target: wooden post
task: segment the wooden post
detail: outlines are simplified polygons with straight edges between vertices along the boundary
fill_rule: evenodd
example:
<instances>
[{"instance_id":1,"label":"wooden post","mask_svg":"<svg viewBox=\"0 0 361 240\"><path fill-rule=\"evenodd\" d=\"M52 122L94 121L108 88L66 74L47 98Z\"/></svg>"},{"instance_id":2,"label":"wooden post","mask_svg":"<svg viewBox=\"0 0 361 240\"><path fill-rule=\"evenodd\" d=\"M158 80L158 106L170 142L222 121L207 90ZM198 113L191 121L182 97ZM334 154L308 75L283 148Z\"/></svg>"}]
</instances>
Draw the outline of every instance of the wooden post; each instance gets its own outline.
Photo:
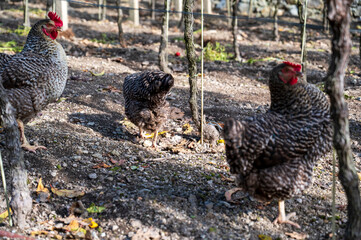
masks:
<instances>
[{"instance_id":1,"label":"wooden post","mask_svg":"<svg viewBox=\"0 0 361 240\"><path fill-rule=\"evenodd\" d=\"M121 8L121 0L117 0L116 3L117 7L118 7L117 11L117 15L118 31L118 36L119 42L122 47L126 47L125 39L124 38L122 24L123 12Z\"/></svg>"},{"instance_id":2,"label":"wooden post","mask_svg":"<svg viewBox=\"0 0 361 240\"><path fill-rule=\"evenodd\" d=\"M233 41L233 45L235 56L234 56L236 61L241 61L240 53L239 49L239 45L237 40L238 32L238 28L237 19L238 13L237 15L238 5L239 1L237 0L233 0L233 9L232 16L233 14L232 24L233 28L232 29Z\"/></svg>"},{"instance_id":3,"label":"wooden post","mask_svg":"<svg viewBox=\"0 0 361 240\"><path fill-rule=\"evenodd\" d=\"M207 14L211 14L212 12L212 4L211 0L204 0L204 12Z\"/></svg>"},{"instance_id":4,"label":"wooden post","mask_svg":"<svg viewBox=\"0 0 361 240\"><path fill-rule=\"evenodd\" d=\"M106 19L106 4L107 4L106 0L103 0L102 15L102 21L105 21Z\"/></svg>"},{"instance_id":5,"label":"wooden post","mask_svg":"<svg viewBox=\"0 0 361 240\"><path fill-rule=\"evenodd\" d=\"M28 4L28 0L24 0L24 25L26 27L30 27L29 11Z\"/></svg>"},{"instance_id":6,"label":"wooden post","mask_svg":"<svg viewBox=\"0 0 361 240\"><path fill-rule=\"evenodd\" d=\"M168 34L169 16L169 12L168 12L171 1L169 0L164 0L164 10L167 11L163 13L162 26L161 42L160 45L158 58L159 60L159 64L160 70L161 70L167 73L171 73L170 69L168 67L168 54L167 50L168 46Z\"/></svg>"},{"instance_id":7,"label":"wooden post","mask_svg":"<svg viewBox=\"0 0 361 240\"><path fill-rule=\"evenodd\" d=\"M226 0L227 13L228 21L227 19L228 27L231 27L232 23L231 12L231 8L230 4L231 6L230 1L232 0Z\"/></svg>"},{"instance_id":8,"label":"wooden post","mask_svg":"<svg viewBox=\"0 0 361 240\"><path fill-rule=\"evenodd\" d=\"M137 26L139 25L139 10L136 9L139 9L139 0L129 0L130 2L130 8L134 8L133 9L129 11L130 17L130 19L136 27Z\"/></svg>"},{"instance_id":9,"label":"wooden post","mask_svg":"<svg viewBox=\"0 0 361 240\"><path fill-rule=\"evenodd\" d=\"M151 0L152 4L152 15L151 16L152 20L155 20L155 12L156 0Z\"/></svg>"},{"instance_id":10,"label":"wooden post","mask_svg":"<svg viewBox=\"0 0 361 240\"><path fill-rule=\"evenodd\" d=\"M98 0L98 21L101 21L102 19L102 9L101 5L103 4L103 0Z\"/></svg>"},{"instance_id":11,"label":"wooden post","mask_svg":"<svg viewBox=\"0 0 361 240\"><path fill-rule=\"evenodd\" d=\"M62 30L65 31L68 29L68 1L56 0L56 12L57 14L61 19L63 21L63 25Z\"/></svg>"},{"instance_id":12,"label":"wooden post","mask_svg":"<svg viewBox=\"0 0 361 240\"><path fill-rule=\"evenodd\" d=\"M177 19L181 19L182 15L181 10L182 12L183 4L183 0L175 0L175 11L180 12L175 14L175 15Z\"/></svg>"}]
</instances>

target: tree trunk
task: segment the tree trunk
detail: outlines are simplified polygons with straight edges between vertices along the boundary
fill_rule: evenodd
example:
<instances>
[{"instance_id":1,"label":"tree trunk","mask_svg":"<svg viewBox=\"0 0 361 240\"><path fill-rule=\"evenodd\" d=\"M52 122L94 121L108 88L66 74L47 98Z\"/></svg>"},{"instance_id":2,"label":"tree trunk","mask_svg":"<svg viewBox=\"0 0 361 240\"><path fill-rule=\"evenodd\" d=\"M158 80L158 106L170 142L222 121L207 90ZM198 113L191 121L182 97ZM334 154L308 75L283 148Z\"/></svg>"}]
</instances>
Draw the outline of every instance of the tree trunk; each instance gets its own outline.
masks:
<instances>
[{"instance_id":1,"label":"tree trunk","mask_svg":"<svg viewBox=\"0 0 361 240\"><path fill-rule=\"evenodd\" d=\"M279 38L278 23L278 10L280 2L280 0L277 0L276 4L275 5L273 19L274 17L274 32L273 30L274 34L274 38L276 42L279 42Z\"/></svg>"},{"instance_id":2,"label":"tree trunk","mask_svg":"<svg viewBox=\"0 0 361 240\"><path fill-rule=\"evenodd\" d=\"M328 0L324 0L323 13L322 24L323 22L323 31L326 31L324 32L328 31L328 27L327 12L327 3L326 1Z\"/></svg>"},{"instance_id":3,"label":"tree trunk","mask_svg":"<svg viewBox=\"0 0 361 240\"><path fill-rule=\"evenodd\" d=\"M298 8L299 19L301 27L301 58L302 72L304 73L303 77L306 82L307 80L306 72L307 66L306 62L307 58L306 42L307 34L305 26L304 28L305 21L307 21L308 20L304 18L307 17L307 0L298 0L297 4Z\"/></svg>"},{"instance_id":4,"label":"tree trunk","mask_svg":"<svg viewBox=\"0 0 361 240\"><path fill-rule=\"evenodd\" d=\"M117 11L117 16L118 32L118 36L119 42L122 47L126 47L125 39L124 38L124 34L122 26L123 12L121 8L120 9L121 4L121 0L117 0L116 3L118 8Z\"/></svg>"},{"instance_id":5,"label":"tree trunk","mask_svg":"<svg viewBox=\"0 0 361 240\"><path fill-rule=\"evenodd\" d=\"M24 26L26 27L30 27L30 23L29 12L28 0L24 0L23 2L24 6Z\"/></svg>"},{"instance_id":6,"label":"tree trunk","mask_svg":"<svg viewBox=\"0 0 361 240\"><path fill-rule=\"evenodd\" d=\"M332 46L332 57L331 62L326 79L326 89L331 101L331 113L334 124L334 132L333 141L339 160L339 177L345 191L348 201L348 220L344 237L346 240L357 239L361 239L361 204L359 184L359 179L353 163L349 131L348 110L347 105L344 99L344 76L348 61L351 49L351 41L349 29L350 23L350 6L353 0L327 0L328 14L328 18L333 31Z\"/></svg>"},{"instance_id":7,"label":"tree trunk","mask_svg":"<svg viewBox=\"0 0 361 240\"><path fill-rule=\"evenodd\" d=\"M164 0L164 9L165 11L163 15L161 31L162 32L161 37L159 52L158 59L159 57L159 66L161 70L167 73L171 72L169 68L168 67L168 55L167 51L168 43L168 32L169 16L168 7L171 3L171 1L169 0Z\"/></svg>"},{"instance_id":8,"label":"tree trunk","mask_svg":"<svg viewBox=\"0 0 361 240\"><path fill-rule=\"evenodd\" d=\"M197 98L198 93L197 84L197 71L195 47L194 46L193 27L194 19L193 14L184 14L184 23L185 27L184 36L186 48L188 63L189 78L190 90L190 95L189 102L191 110L193 120L200 132L200 122L198 109ZM194 0L185 0L184 8L184 12L193 13Z\"/></svg>"},{"instance_id":9,"label":"tree trunk","mask_svg":"<svg viewBox=\"0 0 361 240\"><path fill-rule=\"evenodd\" d=\"M233 9L232 16L233 14L232 23L233 32L232 30L233 38L233 45L235 57L236 62L241 60L239 48L239 45L237 41L238 31L237 18L238 0L234 0L233 3Z\"/></svg>"},{"instance_id":10,"label":"tree trunk","mask_svg":"<svg viewBox=\"0 0 361 240\"><path fill-rule=\"evenodd\" d=\"M4 131L6 131L6 141L8 152L8 157L10 168L10 173L11 181L10 190L12 197L11 203L11 207L14 212L14 222L19 228L24 229L26 226L26 217L30 212L32 208L32 200L30 196L30 192L28 188L27 181L27 173L24 162L23 153L20 146L20 140L18 127L17 123L13 114L13 109L8 100L5 90L1 84L2 80L0 78L0 105L1 123L4 128Z\"/></svg>"}]
</instances>

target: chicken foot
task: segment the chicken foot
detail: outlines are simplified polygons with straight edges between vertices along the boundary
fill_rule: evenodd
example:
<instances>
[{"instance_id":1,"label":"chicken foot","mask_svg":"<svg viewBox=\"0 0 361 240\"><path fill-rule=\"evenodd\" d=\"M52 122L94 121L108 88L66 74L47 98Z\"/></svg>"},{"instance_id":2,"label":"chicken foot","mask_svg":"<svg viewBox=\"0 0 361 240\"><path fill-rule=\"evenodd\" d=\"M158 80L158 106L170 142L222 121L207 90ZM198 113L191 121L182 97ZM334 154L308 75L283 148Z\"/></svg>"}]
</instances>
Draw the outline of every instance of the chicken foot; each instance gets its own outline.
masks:
<instances>
[{"instance_id":1,"label":"chicken foot","mask_svg":"<svg viewBox=\"0 0 361 240\"><path fill-rule=\"evenodd\" d=\"M39 149L48 149L44 146L36 145L30 145L27 140L25 136L24 129L24 125L22 121L18 119L17 118L17 122L19 127L20 135L21 147L26 150L30 152L36 153L36 150Z\"/></svg>"},{"instance_id":2,"label":"chicken foot","mask_svg":"<svg viewBox=\"0 0 361 240\"><path fill-rule=\"evenodd\" d=\"M296 227L296 228L300 228L300 225L296 223L289 220L291 218L295 216L296 214L297 213L293 212L287 215L285 213L285 205L284 200L278 202L279 208L279 216L275 219L273 223L276 224L289 224Z\"/></svg>"}]
</instances>

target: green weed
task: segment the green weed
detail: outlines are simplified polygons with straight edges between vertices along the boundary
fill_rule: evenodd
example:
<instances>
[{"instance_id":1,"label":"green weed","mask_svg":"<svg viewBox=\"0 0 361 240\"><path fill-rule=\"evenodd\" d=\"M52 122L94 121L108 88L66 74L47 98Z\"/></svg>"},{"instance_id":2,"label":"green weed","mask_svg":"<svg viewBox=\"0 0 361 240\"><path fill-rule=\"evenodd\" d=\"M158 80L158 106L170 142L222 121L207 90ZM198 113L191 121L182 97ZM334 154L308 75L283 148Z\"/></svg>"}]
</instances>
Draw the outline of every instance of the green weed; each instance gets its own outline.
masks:
<instances>
[{"instance_id":1,"label":"green weed","mask_svg":"<svg viewBox=\"0 0 361 240\"><path fill-rule=\"evenodd\" d=\"M23 46L19 46L16 41L12 40L13 41L5 42L0 42L0 52L7 51L12 51L16 53L21 52L21 51L23 48Z\"/></svg>"},{"instance_id":2,"label":"green weed","mask_svg":"<svg viewBox=\"0 0 361 240\"><path fill-rule=\"evenodd\" d=\"M101 206L97 206L93 203L92 202L89 208L87 208L87 211L90 213L100 213L105 210L105 207Z\"/></svg>"},{"instance_id":3,"label":"green weed","mask_svg":"<svg viewBox=\"0 0 361 240\"><path fill-rule=\"evenodd\" d=\"M231 57L232 59L233 55L234 54L231 54L227 53L224 46L223 46L218 42L217 41L214 45L210 42L209 41L207 45L204 49L204 59L210 61L221 61L228 62Z\"/></svg>"},{"instance_id":4,"label":"green weed","mask_svg":"<svg viewBox=\"0 0 361 240\"><path fill-rule=\"evenodd\" d=\"M106 44L115 42L115 40L111 39L104 33L102 33L101 36L101 38L97 39L99 38L96 38L90 39L90 41L98 43Z\"/></svg>"}]
</instances>

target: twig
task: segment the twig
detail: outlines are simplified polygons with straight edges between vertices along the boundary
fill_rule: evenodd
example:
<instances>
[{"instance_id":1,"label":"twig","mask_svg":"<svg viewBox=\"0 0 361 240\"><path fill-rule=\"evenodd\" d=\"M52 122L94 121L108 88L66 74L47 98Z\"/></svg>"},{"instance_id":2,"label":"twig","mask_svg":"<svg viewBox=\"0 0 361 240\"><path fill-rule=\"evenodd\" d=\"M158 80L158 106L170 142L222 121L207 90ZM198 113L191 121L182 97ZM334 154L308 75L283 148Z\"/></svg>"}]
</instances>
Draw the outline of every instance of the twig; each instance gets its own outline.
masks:
<instances>
[{"instance_id":1,"label":"twig","mask_svg":"<svg viewBox=\"0 0 361 240\"><path fill-rule=\"evenodd\" d=\"M335 175L336 175L335 171L336 159L336 151L333 147L333 160L332 177L332 184L333 182L332 189L332 239L334 240L336 239L335 235L336 231L335 220L335 212L336 214L335 202L336 184L336 179Z\"/></svg>"},{"instance_id":2,"label":"twig","mask_svg":"<svg viewBox=\"0 0 361 240\"><path fill-rule=\"evenodd\" d=\"M204 44L203 40L204 34L204 17L203 0L201 0L201 122L200 126L201 130L201 144L203 144L204 128L204 120L205 122L204 115L204 78L203 74L204 66Z\"/></svg>"},{"instance_id":3,"label":"twig","mask_svg":"<svg viewBox=\"0 0 361 240\"><path fill-rule=\"evenodd\" d=\"M2 179L4 191L7 207L9 219L9 225L12 226L13 226L13 224L11 214L9 201L8 196L6 184L6 180L5 175L3 164L1 153L0 151L0 166Z\"/></svg>"}]
</instances>

